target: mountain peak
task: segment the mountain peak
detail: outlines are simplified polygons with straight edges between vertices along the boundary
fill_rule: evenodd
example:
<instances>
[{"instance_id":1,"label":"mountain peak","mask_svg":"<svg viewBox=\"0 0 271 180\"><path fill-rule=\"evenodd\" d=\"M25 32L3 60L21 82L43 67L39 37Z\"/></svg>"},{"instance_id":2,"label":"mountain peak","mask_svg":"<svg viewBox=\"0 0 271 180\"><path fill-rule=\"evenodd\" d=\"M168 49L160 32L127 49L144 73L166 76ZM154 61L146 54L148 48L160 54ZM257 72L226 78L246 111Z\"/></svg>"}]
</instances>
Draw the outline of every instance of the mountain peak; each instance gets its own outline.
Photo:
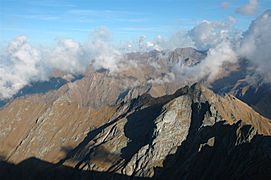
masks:
<instances>
[{"instance_id":1,"label":"mountain peak","mask_svg":"<svg viewBox=\"0 0 271 180\"><path fill-rule=\"evenodd\" d=\"M265 135L271 135L271 121L263 117L247 105L231 95L218 96L200 82L195 84L178 89L174 94L157 97L153 97L146 92L132 99L128 99L117 104L108 106L104 105L94 108L87 106L79 106L78 102L63 98L48 104L37 104L38 101L32 102L29 98L21 99L20 103L12 103L0 111L1 119L0 124L4 131L0 138L1 145L0 152L5 155L6 159L16 163L33 156L60 165L68 166L87 171L112 172L129 176L152 177L163 178L168 176L173 178L176 174L187 175L192 179L198 177L194 173L194 164L197 160L200 165L197 169L202 172L206 170L213 176L225 169L236 178L238 174L227 167L228 160L232 161L245 167L251 159L259 158L261 153L257 152L248 156L248 161L243 159L238 149L242 149L241 153L249 153L255 146L264 148L269 143L265 139ZM246 177L249 172L244 171L241 177ZM85 81L79 80L78 82L88 86ZM205 166L207 162L214 165L209 167ZM11 128L5 124L12 124ZM225 154L218 157L218 153ZM246 148L248 142L250 148ZM25 151L27 148L32 151ZM268 151L264 151L268 156ZM206 175L202 176L207 179Z\"/></svg>"}]
</instances>

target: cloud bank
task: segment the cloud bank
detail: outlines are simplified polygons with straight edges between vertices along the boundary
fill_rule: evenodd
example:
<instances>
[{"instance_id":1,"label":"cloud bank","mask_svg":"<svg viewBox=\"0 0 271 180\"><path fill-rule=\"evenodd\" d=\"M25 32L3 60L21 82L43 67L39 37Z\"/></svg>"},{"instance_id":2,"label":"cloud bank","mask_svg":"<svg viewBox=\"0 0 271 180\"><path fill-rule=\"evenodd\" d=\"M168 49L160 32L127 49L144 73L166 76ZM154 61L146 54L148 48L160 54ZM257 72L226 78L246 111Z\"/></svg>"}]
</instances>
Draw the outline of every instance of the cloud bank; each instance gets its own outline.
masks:
<instances>
[{"instance_id":1,"label":"cloud bank","mask_svg":"<svg viewBox=\"0 0 271 180\"><path fill-rule=\"evenodd\" d=\"M206 21L206 20L201 23L193 28L193 29L189 31L189 35L193 41L195 45L196 48L202 50L207 50L211 48L215 47L219 44L225 41L235 41L235 39L238 35L238 32L235 32L233 25L235 24L236 20L232 17L228 17L228 19L224 22L214 22Z\"/></svg>"},{"instance_id":2,"label":"cloud bank","mask_svg":"<svg viewBox=\"0 0 271 180\"><path fill-rule=\"evenodd\" d=\"M264 13L251 23L248 30L244 33L244 36L241 43L240 51L240 56L245 58L249 60L255 67L256 71L261 74L267 82L271 82L271 32L270 34L271 26L271 10L268 10L264 12Z\"/></svg>"},{"instance_id":3,"label":"cloud bank","mask_svg":"<svg viewBox=\"0 0 271 180\"><path fill-rule=\"evenodd\" d=\"M203 21L188 32L189 37L191 38L194 43L195 48L203 51L207 51L207 57L199 63L194 66L186 66L176 67L175 71L183 81L191 81L193 82L198 81L204 78L208 81L212 81L216 79L222 68L225 63L236 63L238 59L238 55L236 51L240 37L240 32L236 31L233 26L235 22L231 17L224 22L215 22Z\"/></svg>"},{"instance_id":4,"label":"cloud bank","mask_svg":"<svg viewBox=\"0 0 271 180\"><path fill-rule=\"evenodd\" d=\"M26 36L20 36L10 43L5 51L1 56L0 72L1 76L0 77L0 98L6 98L10 97L14 94L20 89L27 84L32 81L45 80L47 76L45 74L46 69L43 68L41 60L41 55L39 51L35 48L28 44Z\"/></svg>"},{"instance_id":5,"label":"cloud bank","mask_svg":"<svg viewBox=\"0 0 271 180\"><path fill-rule=\"evenodd\" d=\"M125 53L130 52L143 52L153 50L161 51L167 49L172 50L179 47L193 47L199 50L206 52L207 56L199 63L194 66L181 66L176 64L169 73L172 77L176 77L184 82L191 81L198 81L204 79L211 81L215 79L227 63L238 63L239 58L247 58L255 70L255 72L261 74L267 82L271 82L271 35L270 31L271 27L271 10L268 10L252 22L247 31L243 32L236 30L234 27L236 21L232 16L223 22L217 22L203 21L188 31L178 31L169 38L165 38L158 36L154 39L150 40L143 35L136 40L130 41L118 47L112 45L110 32L105 27L94 30L91 34L90 39L83 43L78 42L72 39L62 39L57 42L54 47L49 47L45 48L35 47L28 43L26 36L20 36L14 39L0 54L0 99L10 98L22 88L32 82L48 80L51 76L54 69L58 69L67 73L76 74L84 73L90 63L96 69L108 69L109 72L118 72L121 68L125 68L130 64L134 65L134 61L123 58ZM176 79L166 77L167 81ZM164 80L159 78L159 82Z\"/></svg>"},{"instance_id":6,"label":"cloud bank","mask_svg":"<svg viewBox=\"0 0 271 180\"><path fill-rule=\"evenodd\" d=\"M0 99L4 99L12 97L15 94L22 88L32 82L48 80L52 75L52 71L56 69L73 74L79 74L85 71L89 64L93 64L96 69L103 68L109 69L111 71L117 70L118 60L121 59L121 53L109 43L109 32L104 28L99 28L92 33L90 39L83 45L71 39L62 39L58 41L54 47L49 47L37 48L28 43L26 36L20 36L11 41L7 47L1 51L0 59L1 57L0 66Z\"/></svg>"},{"instance_id":7,"label":"cloud bank","mask_svg":"<svg viewBox=\"0 0 271 180\"><path fill-rule=\"evenodd\" d=\"M137 39L124 44L124 45L120 48L126 52L144 52L148 51L155 50L159 51L167 49L171 50L182 47L193 47L194 43L190 37L187 31L181 31L181 30L174 33L167 38L165 38L160 35L159 35L153 39L149 39L148 40L146 36L141 36Z\"/></svg>"},{"instance_id":8,"label":"cloud bank","mask_svg":"<svg viewBox=\"0 0 271 180\"><path fill-rule=\"evenodd\" d=\"M111 45L110 44L111 34L105 27L98 29L93 32L93 39L86 45L85 50L87 53L91 61L90 61L93 65L95 69L100 69L102 68L107 69L111 71L117 71L118 69L119 61L120 61L122 57L122 53L116 48Z\"/></svg>"}]
</instances>

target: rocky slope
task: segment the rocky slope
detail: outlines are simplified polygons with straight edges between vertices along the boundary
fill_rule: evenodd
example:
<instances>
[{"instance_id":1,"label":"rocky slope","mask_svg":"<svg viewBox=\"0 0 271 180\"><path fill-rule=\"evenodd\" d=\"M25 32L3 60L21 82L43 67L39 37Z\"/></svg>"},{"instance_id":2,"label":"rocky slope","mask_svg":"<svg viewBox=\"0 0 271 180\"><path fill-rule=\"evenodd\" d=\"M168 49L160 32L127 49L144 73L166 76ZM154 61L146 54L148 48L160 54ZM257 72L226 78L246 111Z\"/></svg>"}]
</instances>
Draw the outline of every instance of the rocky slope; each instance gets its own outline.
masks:
<instances>
[{"instance_id":1,"label":"rocky slope","mask_svg":"<svg viewBox=\"0 0 271 180\"><path fill-rule=\"evenodd\" d=\"M213 90L217 93L223 94L224 93L228 93L233 95L239 99L243 101L249 105L255 110L266 117L271 119L271 113L270 109L271 103L270 99L271 91L271 86L270 82L266 82L262 76L263 75L256 74L250 66L247 60L243 59L245 60L240 60L239 64L234 66L228 67L229 73L211 83Z\"/></svg>"},{"instance_id":2,"label":"rocky slope","mask_svg":"<svg viewBox=\"0 0 271 180\"><path fill-rule=\"evenodd\" d=\"M31 96L16 100L0 111L1 134L0 139L1 144L0 151L3 160L12 163L33 162L28 158L35 157L48 162L44 163L36 159L34 164L49 164L47 168L25 174L29 179L42 175L46 178L51 178L53 173L55 177L59 177L59 173L65 173L66 167L73 167L68 172L73 171L78 179L87 177L82 174L89 172L102 172L108 174L102 177L94 173L89 176L104 178L110 177L114 179L134 177L154 178L161 179L165 178L194 179L249 179L270 178L271 142L269 137L271 133L271 121L263 117L246 104L231 95L220 96L215 94L207 88L200 84L196 84L190 87L185 87L178 90L173 94L155 98L146 93L128 98L123 98L114 104L108 105L103 104L95 108L74 100L73 89L63 86L60 90L43 95ZM3 164L4 172L17 171L20 175L22 165L15 165ZM10 177L5 172L4 177Z\"/></svg>"}]
</instances>

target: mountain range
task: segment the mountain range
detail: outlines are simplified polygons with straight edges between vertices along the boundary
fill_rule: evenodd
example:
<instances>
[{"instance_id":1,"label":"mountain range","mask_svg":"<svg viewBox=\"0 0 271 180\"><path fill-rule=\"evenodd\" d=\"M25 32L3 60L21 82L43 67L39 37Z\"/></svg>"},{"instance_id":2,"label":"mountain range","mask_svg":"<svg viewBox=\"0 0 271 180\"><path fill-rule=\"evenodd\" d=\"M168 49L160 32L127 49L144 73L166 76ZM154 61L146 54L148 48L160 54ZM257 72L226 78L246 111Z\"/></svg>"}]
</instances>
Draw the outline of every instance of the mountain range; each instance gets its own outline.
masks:
<instances>
[{"instance_id":1,"label":"mountain range","mask_svg":"<svg viewBox=\"0 0 271 180\"><path fill-rule=\"evenodd\" d=\"M0 113L0 179L87 179L91 178L104 179L251 179L271 179L271 109L271 86L263 77L252 70L251 65L246 59L242 59L236 63L225 63L216 76L210 79L207 75L198 77L197 72L193 74L178 74L178 69L194 68L203 61L207 54L192 48L178 48L172 51L158 51L127 53L124 57L123 66L116 72L111 72L106 69L96 69L90 64L85 73L78 75L73 75L62 72L55 71L50 80L45 82L34 82L20 90L13 98L0 101L1 108Z\"/></svg>"}]
</instances>

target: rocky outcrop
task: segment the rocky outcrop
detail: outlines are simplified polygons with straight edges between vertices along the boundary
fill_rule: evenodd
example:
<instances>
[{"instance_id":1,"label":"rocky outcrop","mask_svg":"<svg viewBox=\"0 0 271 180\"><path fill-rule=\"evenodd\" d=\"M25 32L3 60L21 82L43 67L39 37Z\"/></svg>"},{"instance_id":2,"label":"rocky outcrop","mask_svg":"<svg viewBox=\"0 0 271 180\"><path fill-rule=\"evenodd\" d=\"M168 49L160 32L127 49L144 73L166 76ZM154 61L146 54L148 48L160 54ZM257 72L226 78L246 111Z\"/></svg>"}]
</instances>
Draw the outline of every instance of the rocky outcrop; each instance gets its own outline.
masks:
<instances>
[{"instance_id":1,"label":"rocky outcrop","mask_svg":"<svg viewBox=\"0 0 271 180\"><path fill-rule=\"evenodd\" d=\"M180 65L191 66L198 64L200 61L206 57L206 54L203 52L197 50L190 47L186 48L178 48L171 52L169 56L169 62L176 64L176 63Z\"/></svg>"},{"instance_id":2,"label":"rocky outcrop","mask_svg":"<svg viewBox=\"0 0 271 180\"><path fill-rule=\"evenodd\" d=\"M253 179L260 177L270 177L269 169L270 151L270 140L268 136L271 134L271 122L256 112L249 106L234 97L229 95L223 96L218 96L211 91L200 84L197 84L190 87L185 87L178 90L175 94L154 98L147 94L142 95L135 99L121 103L116 107L115 114L110 118L99 126L89 131L83 139L77 145L69 147L62 147L67 154L55 164L60 165L70 166L83 171L93 171L122 174L127 176L138 177L173 178L180 177L180 179L222 179L226 178L233 179L245 179L249 177L253 177Z\"/></svg>"},{"instance_id":3,"label":"rocky outcrop","mask_svg":"<svg viewBox=\"0 0 271 180\"><path fill-rule=\"evenodd\" d=\"M165 178L172 174L172 178L181 177L185 177L186 173L191 175L187 176L188 179L194 179L193 173L194 164L203 157L199 155L207 146L211 149L221 148L217 143L223 142L225 138L231 144L225 145L225 151L221 150L215 157L201 163L198 168L202 167L202 172L197 174L199 178L208 179L209 176L204 177L200 175L209 171L205 166L209 163L223 162L225 155L234 149L246 143L248 143L257 138L256 133L268 135L271 133L271 125L269 121L258 114L252 111L252 109L243 103L231 97L220 97L215 95L207 89L197 85L190 88L188 93L176 98L164 105L160 115L154 121L155 127L150 139L149 143L144 146L136 153L132 157L127 164L124 169L125 174L136 176L144 176L151 177L155 175L158 178L165 176ZM182 176L176 176L167 169L172 169L179 174L184 173ZM266 137L266 142L260 146L270 145ZM251 161L255 156L259 159L260 154L250 157ZM180 154L180 149L188 152ZM229 166L224 162L223 169ZM210 171L216 171L213 166ZM232 162L235 163L240 162L242 165L242 161ZM267 154L271 152L266 149ZM233 111L232 106L236 108ZM221 135L224 132L225 137ZM244 149L242 153L247 152ZM231 114L230 118L227 114ZM260 125L255 124L260 123Z\"/></svg>"}]
</instances>

